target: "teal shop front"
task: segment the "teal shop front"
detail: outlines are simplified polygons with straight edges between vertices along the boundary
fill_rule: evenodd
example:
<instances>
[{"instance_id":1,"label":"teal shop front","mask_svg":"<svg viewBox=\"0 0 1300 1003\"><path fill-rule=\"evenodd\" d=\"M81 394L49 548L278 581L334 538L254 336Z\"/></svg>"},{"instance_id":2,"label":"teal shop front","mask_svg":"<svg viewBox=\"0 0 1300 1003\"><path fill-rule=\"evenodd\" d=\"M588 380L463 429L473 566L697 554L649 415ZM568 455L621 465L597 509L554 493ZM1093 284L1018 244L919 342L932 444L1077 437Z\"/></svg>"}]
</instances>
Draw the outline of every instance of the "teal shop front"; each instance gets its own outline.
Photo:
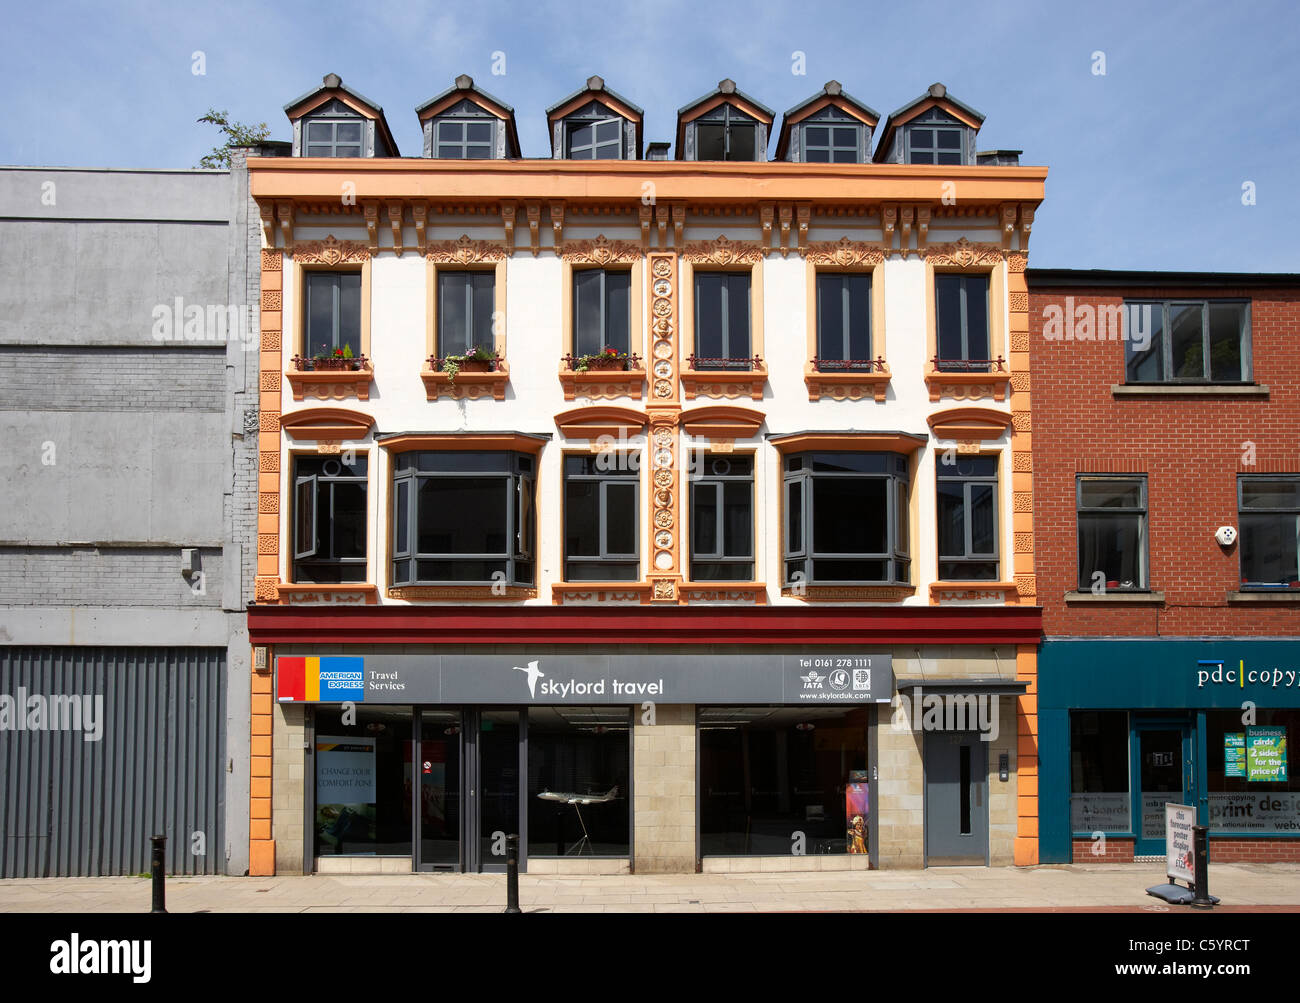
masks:
<instances>
[{"instance_id":1,"label":"teal shop front","mask_svg":"<svg viewBox=\"0 0 1300 1003\"><path fill-rule=\"evenodd\" d=\"M1233 639L1207 640L1048 640L1041 645L1039 662L1040 861L1046 864L1090 860L1120 861L1164 854L1164 803L1195 805L1199 824L1209 825L1213 861L1300 862L1300 785L1290 758L1291 743L1300 728L1300 642Z\"/></svg>"}]
</instances>

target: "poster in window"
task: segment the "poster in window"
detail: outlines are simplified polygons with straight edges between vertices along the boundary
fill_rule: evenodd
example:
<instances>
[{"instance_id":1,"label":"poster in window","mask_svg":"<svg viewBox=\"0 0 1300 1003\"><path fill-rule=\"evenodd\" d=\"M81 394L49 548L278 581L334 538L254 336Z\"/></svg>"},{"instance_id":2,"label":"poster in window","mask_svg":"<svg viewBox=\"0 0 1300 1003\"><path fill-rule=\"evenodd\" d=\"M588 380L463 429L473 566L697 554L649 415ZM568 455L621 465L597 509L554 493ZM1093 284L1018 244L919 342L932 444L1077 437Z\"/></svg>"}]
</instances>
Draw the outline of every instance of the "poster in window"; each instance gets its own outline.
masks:
<instances>
[{"instance_id":1,"label":"poster in window","mask_svg":"<svg viewBox=\"0 0 1300 1003\"><path fill-rule=\"evenodd\" d=\"M1286 727L1250 727L1246 733L1247 780L1251 782L1287 782Z\"/></svg>"},{"instance_id":2,"label":"poster in window","mask_svg":"<svg viewBox=\"0 0 1300 1003\"><path fill-rule=\"evenodd\" d=\"M1224 778L1246 778L1246 740L1245 733L1224 733Z\"/></svg>"},{"instance_id":3,"label":"poster in window","mask_svg":"<svg viewBox=\"0 0 1300 1003\"><path fill-rule=\"evenodd\" d=\"M375 767L376 745L374 738L335 736L318 736L316 743L316 826L320 846L332 848L334 852L347 852L348 845L373 843L375 836L376 771Z\"/></svg>"},{"instance_id":4,"label":"poster in window","mask_svg":"<svg viewBox=\"0 0 1300 1003\"><path fill-rule=\"evenodd\" d=\"M867 854L867 820L869 816L869 784L864 780L860 782L849 782L845 788L846 798L847 852L851 854Z\"/></svg>"}]
</instances>

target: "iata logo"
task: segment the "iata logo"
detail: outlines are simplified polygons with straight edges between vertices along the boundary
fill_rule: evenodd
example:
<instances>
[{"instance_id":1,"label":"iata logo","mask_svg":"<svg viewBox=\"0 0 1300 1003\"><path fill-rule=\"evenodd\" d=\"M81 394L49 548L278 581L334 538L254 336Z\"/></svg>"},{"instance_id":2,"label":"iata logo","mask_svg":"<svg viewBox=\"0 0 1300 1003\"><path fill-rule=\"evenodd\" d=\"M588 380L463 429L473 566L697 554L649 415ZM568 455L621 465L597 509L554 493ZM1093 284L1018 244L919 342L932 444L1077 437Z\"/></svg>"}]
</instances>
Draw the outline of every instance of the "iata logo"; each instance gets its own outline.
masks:
<instances>
[{"instance_id":1,"label":"iata logo","mask_svg":"<svg viewBox=\"0 0 1300 1003\"><path fill-rule=\"evenodd\" d=\"M817 673L814 668L807 674L800 677L803 682L805 690L813 689L820 690L824 689L824 682L826 677Z\"/></svg>"}]
</instances>

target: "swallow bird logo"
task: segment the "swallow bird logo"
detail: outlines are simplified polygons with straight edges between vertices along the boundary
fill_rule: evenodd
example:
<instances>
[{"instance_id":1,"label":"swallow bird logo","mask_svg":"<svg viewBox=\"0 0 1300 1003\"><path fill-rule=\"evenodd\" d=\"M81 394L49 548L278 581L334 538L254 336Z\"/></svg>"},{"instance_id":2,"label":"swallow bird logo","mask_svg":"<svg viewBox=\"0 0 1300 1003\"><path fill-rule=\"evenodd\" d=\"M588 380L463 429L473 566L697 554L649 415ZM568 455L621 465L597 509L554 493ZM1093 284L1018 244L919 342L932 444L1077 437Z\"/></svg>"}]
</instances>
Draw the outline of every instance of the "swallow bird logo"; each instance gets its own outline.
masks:
<instances>
[{"instance_id":1,"label":"swallow bird logo","mask_svg":"<svg viewBox=\"0 0 1300 1003\"><path fill-rule=\"evenodd\" d=\"M527 681L530 691L530 697L535 697L536 682L540 678L545 678L545 674L539 669L537 660L533 660L528 663L527 667L513 667L515 671L527 673Z\"/></svg>"}]
</instances>

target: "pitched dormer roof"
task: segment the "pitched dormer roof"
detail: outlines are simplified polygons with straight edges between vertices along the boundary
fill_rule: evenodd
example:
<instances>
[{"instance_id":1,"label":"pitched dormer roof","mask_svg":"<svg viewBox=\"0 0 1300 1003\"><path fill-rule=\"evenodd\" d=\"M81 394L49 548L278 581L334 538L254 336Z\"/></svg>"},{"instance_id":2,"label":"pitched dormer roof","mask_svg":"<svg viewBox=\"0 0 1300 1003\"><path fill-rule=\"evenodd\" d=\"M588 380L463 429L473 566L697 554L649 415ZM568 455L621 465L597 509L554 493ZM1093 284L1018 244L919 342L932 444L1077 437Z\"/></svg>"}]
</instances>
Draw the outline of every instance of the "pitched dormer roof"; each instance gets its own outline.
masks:
<instances>
[{"instance_id":1,"label":"pitched dormer roof","mask_svg":"<svg viewBox=\"0 0 1300 1003\"><path fill-rule=\"evenodd\" d=\"M583 87L546 109L548 128L554 153L555 122L581 109L592 101L597 101L634 124L636 152L639 160L642 150L642 130L644 110L606 86L603 78L593 74Z\"/></svg>"},{"instance_id":2,"label":"pitched dormer roof","mask_svg":"<svg viewBox=\"0 0 1300 1003\"><path fill-rule=\"evenodd\" d=\"M463 74L456 77L454 85L417 106L415 110L421 123L464 100L469 100L505 123L507 131L507 158L521 158L520 147L513 108L509 105L478 87L469 75Z\"/></svg>"},{"instance_id":3,"label":"pitched dormer roof","mask_svg":"<svg viewBox=\"0 0 1300 1003\"><path fill-rule=\"evenodd\" d=\"M833 106L874 129L881 115L874 109L845 92L838 81L832 80L826 83L821 90L784 112L775 155L776 160L784 160L789 144L791 127L827 106Z\"/></svg>"},{"instance_id":4,"label":"pitched dormer roof","mask_svg":"<svg viewBox=\"0 0 1300 1003\"><path fill-rule=\"evenodd\" d=\"M734 81L728 77L719 82L717 88L679 108L677 114L676 159L683 159L685 146L685 125L723 103L731 104L752 117L770 127L775 117L774 111L738 89Z\"/></svg>"},{"instance_id":5,"label":"pitched dormer roof","mask_svg":"<svg viewBox=\"0 0 1300 1003\"><path fill-rule=\"evenodd\" d=\"M376 121L380 135L393 156L400 156L397 145L388 126L382 107L344 84L338 74L330 73L324 76L320 86L302 95L284 106L284 111L291 122L295 122L314 109L335 98L366 118Z\"/></svg>"},{"instance_id":6,"label":"pitched dormer roof","mask_svg":"<svg viewBox=\"0 0 1300 1003\"><path fill-rule=\"evenodd\" d=\"M888 150L895 130L932 108L937 107L970 128L979 130L985 118L983 114L948 94L945 85L936 82L922 95L890 113L879 136L874 159L879 162Z\"/></svg>"}]
</instances>

